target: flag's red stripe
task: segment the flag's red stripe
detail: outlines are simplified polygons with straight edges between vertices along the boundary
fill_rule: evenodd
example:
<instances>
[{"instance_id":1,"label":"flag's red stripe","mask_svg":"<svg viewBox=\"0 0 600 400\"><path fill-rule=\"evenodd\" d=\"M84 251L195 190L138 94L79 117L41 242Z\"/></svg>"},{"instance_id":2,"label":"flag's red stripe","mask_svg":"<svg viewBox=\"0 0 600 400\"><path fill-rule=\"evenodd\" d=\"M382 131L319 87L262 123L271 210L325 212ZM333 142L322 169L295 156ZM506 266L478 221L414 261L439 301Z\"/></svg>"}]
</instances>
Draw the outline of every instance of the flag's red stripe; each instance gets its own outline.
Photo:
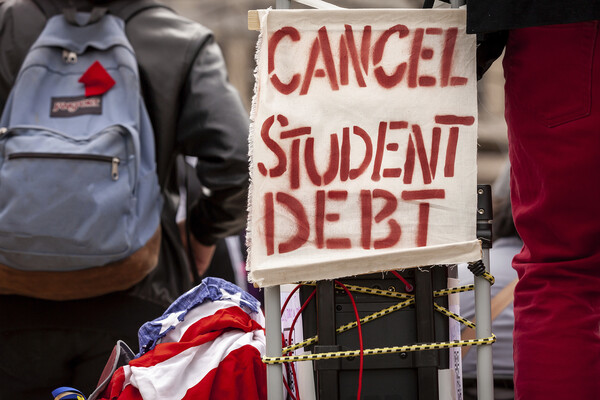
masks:
<instances>
[{"instance_id":1,"label":"flag's red stripe","mask_svg":"<svg viewBox=\"0 0 600 400\"><path fill-rule=\"evenodd\" d=\"M231 352L222 360L218 367L210 371L199 383L188 389L186 394L182 400L202 399L213 400L267 400L266 385L266 365L262 363L259 351L254 347L250 345L246 345Z\"/></svg>"}]
</instances>

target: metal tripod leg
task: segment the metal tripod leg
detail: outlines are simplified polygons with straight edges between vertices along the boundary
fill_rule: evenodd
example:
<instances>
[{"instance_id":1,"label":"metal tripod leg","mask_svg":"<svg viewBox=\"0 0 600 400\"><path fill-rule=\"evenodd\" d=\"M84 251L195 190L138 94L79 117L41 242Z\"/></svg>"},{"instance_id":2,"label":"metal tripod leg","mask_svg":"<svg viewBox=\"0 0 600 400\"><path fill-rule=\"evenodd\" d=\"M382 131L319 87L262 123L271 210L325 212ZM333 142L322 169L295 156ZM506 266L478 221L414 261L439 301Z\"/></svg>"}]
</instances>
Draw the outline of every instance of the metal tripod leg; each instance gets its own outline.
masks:
<instances>
[{"instance_id":1,"label":"metal tripod leg","mask_svg":"<svg viewBox=\"0 0 600 400\"><path fill-rule=\"evenodd\" d=\"M482 277L475 276L475 307L476 329L476 338L480 339L491 336L491 306L490 283ZM494 384L493 379L492 348L491 344L477 346L477 388L478 400L494 400L493 388ZM489 249L483 249L483 261L486 267L486 271L489 272Z\"/></svg>"},{"instance_id":2,"label":"metal tripod leg","mask_svg":"<svg viewBox=\"0 0 600 400\"><path fill-rule=\"evenodd\" d=\"M485 266L486 272L490 272L490 265L489 250L492 246L492 220L493 216L491 192L491 185L478 185L477 236L481 241L483 251L482 260ZM491 328L491 299L490 284L485 278L478 276L474 276L475 292L475 307L476 329L476 338L479 339L490 337L492 333ZM477 386L478 400L493 400L493 374L492 351L491 343L485 345L477 346Z\"/></svg>"}]
</instances>

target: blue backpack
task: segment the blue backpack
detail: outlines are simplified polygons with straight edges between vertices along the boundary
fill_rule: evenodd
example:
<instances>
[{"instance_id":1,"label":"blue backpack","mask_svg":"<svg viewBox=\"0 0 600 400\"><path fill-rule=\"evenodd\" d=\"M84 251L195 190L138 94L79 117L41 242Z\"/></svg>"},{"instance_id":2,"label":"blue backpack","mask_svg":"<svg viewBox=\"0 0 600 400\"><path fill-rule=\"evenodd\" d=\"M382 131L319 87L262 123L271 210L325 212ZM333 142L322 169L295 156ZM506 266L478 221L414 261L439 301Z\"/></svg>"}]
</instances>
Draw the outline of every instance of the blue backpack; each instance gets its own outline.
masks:
<instances>
[{"instance_id":1,"label":"blue backpack","mask_svg":"<svg viewBox=\"0 0 600 400\"><path fill-rule=\"evenodd\" d=\"M154 134L141 94L139 74L135 54L125 34L123 20L99 8L90 13L68 12L51 17L25 58L0 119L0 264L24 271L71 271L100 266L124 259L143 247L159 228L162 202L155 164Z\"/></svg>"}]
</instances>

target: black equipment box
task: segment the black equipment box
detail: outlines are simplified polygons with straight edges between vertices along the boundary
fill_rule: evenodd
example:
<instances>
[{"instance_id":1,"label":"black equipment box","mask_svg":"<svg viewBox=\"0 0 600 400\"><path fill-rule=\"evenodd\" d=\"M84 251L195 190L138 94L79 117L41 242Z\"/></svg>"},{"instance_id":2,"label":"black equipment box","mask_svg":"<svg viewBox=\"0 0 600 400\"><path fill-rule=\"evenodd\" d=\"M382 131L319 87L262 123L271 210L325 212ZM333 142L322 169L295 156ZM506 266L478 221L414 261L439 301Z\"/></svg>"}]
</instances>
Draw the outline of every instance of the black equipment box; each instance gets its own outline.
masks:
<instances>
[{"instance_id":1,"label":"black equipment box","mask_svg":"<svg viewBox=\"0 0 600 400\"><path fill-rule=\"evenodd\" d=\"M447 288L448 276L456 277L456 268L452 266L433 266L424 268L412 268L399 272L404 279L413 286L414 304L362 325L363 349L399 346L449 341L449 323L447 317L434 310L433 302L447 308L448 300L446 296L434 298L432 292ZM438 400L438 370L449 368L449 349L409 352L364 356L361 398L367 400ZM357 328L339 334L335 332L336 328L356 320L354 308L346 291L334 288L334 281L318 281L317 286L316 300L311 301L302 314L305 339L318 335L318 344L304 348L316 353L359 349L359 338ZM359 377L359 357L314 361L316 391L318 400L356 400ZM379 273L339 279L342 284L406 293L405 283L391 273ZM399 303L402 299L352 292L360 318ZM305 286L300 290L303 303L315 287Z\"/></svg>"}]
</instances>

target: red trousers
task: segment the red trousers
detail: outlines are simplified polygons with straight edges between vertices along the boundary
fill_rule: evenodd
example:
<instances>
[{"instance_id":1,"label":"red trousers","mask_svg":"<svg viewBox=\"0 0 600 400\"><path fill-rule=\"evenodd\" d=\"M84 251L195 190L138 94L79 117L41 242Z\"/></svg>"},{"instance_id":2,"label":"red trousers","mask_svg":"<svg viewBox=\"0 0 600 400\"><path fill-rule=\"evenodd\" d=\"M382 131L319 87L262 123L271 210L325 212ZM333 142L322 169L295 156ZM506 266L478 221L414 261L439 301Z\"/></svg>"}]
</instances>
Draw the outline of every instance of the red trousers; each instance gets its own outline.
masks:
<instances>
[{"instance_id":1,"label":"red trousers","mask_svg":"<svg viewBox=\"0 0 600 400\"><path fill-rule=\"evenodd\" d=\"M504 62L506 85L506 114L509 136L509 153L511 164L511 197L516 227L524 242L524 249L512 262L520 278L515 291L514 311L515 315L514 346L516 398L521 400L550 399L600 400L600 48L599 21L512 30L507 44Z\"/></svg>"}]
</instances>

